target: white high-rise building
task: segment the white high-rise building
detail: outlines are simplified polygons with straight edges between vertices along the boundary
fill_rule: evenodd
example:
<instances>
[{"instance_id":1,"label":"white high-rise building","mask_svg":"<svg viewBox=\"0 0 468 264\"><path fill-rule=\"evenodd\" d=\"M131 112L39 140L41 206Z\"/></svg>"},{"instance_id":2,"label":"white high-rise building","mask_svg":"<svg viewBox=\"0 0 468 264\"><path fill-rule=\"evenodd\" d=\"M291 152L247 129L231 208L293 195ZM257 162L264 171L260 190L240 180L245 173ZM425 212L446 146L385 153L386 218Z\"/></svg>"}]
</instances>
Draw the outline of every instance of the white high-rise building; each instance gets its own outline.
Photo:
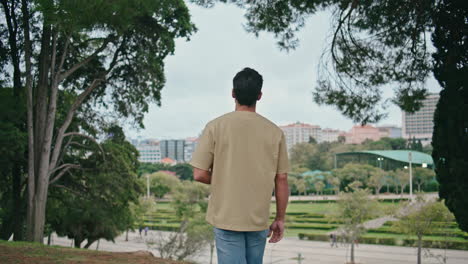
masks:
<instances>
[{"instance_id":1,"label":"white high-rise building","mask_svg":"<svg viewBox=\"0 0 468 264\"><path fill-rule=\"evenodd\" d=\"M432 140L432 136L434 123L433 122L434 114L439 97L439 94L429 94L423 102L423 106L417 111L413 113L402 112L402 133L404 138L408 139L413 137L421 141L424 145L429 144Z\"/></svg>"},{"instance_id":2,"label":"white high-rise building","mask_svg":"<svg viewBox=\"0 0 468 264\"><path fill-rule=\"evenodd\" d=\"M138 157L139 162L150 163L159 163L161 160L161 154L159 142L160 141L148 139L146 140L139 141L135 142L131 142L133 143L140 154L139 159Z\"/></svg>"},{"instance_id":3,"label":"white high-rise building","mask_svg":"<svg viewBox=\"0 0 468 264\"><path fill-rule=\"evenodd\" d=\"M343 134L345 132L343 131L327 128L321 130L321 141L319 142L334 142L338 141L339 136Z\"/></svg>"},{"instance_id":4,"label":"white high-rise building","mask_svg":"<svg viewBox=\"0 0 468 264\"><path fill-rule=\"evenodd\" d=\"M288 152L293 145L300 143L309 142L311 136L313 138L318 142L322 142L321 129L319 126L297 122L295 123L283 126L278 126L282 129L286 139L287 146Z\"/></svg>"}]
</instances>

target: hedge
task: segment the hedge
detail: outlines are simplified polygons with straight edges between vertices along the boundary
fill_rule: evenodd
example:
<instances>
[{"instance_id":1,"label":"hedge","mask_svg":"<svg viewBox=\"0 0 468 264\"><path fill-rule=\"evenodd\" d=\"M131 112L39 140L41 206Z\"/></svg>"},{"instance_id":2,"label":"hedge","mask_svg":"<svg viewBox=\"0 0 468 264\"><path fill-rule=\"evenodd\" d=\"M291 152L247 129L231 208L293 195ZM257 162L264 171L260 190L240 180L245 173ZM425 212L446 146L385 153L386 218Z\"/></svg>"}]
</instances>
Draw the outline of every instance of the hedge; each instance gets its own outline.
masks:
<instances>
[{"instance_id":1,"label":"hedge","mask_svg":"<svg viewBox=\"0 0 468 264\"><path fill-rule=\"evenodd\" d=\"M417 239L411 238L402 239L392 238L388 238L373 236L365 235L359 239L359 243L368 244L393 245L404 246L417 247ZM468 241L446 241L442 239L422 239L422 246L425 248L455 249L462 250L468 250ZM329 235L325 234L303 233L298 234L299 239L304 240L325 241L329 241Z\"/></svg>"},{"instance_id":2,"label":"hedge","mask_svg":"<svg viewBox=\"0 0 468 264\"><path fill-rule=\"evenodd\" d=\"M292 229L310 229L325 230L329 230L334 229L338 227L337 225L329 224L307 224L296 223L292 224L286 224L287 228Z\"/></svg>"},{"instance_id":3,"label":"hedge","mask_svg":"<svg viewBox=\"0 0 468 264\"><path fill-rule=\"evenodd\" d=\"M457 229L436 229L426 235L445 237L443 236L453 237L468 238L468 233L462 231ZM399 230L393 227L385 226L382 227L374 229L370 229L369 228L368 233L377 233L396 234L402 234Z\"/></svg>"},{"instance_id":4,"label":"hedge","mask_svg":"<svg viewBox=\"0 0 468 264\"><path fill-rule=\"evenodd\" d=\"M153 230L170 231L178 231L180 227L180 224L146 224L146 227L147 225L149 229Z\"/></svg>"},{"instance_id":5,"label":"hedge","mask_svg":"<svg viewBox=\"0 0 468 264\"><path fill-rule=\"evenodd\" d=\"M441 228L458 228L458 224L456 222L452 221L453 222L435 222L431 223L436 227ZM384 226L393 226L397 221L386 221L388 222L384 223Z\"/></svg>"}]
</instances>

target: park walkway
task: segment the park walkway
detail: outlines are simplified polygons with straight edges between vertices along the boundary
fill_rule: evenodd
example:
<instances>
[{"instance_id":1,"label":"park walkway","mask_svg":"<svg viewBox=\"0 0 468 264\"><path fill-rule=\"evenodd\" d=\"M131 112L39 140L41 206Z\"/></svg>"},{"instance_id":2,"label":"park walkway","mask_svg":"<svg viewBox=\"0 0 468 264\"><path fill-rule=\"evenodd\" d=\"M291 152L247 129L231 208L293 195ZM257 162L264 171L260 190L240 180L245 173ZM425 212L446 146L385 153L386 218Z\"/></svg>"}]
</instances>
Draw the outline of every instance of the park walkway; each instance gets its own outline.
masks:
<instances>
[{"instance_id":1,"label":"park walkway","mask_svg":"<svg viewBox=\"0 0 468 264\"><path fill-rule=\"evenodd\" d=\"M338 248L331 248L329 243L325 242L310 241L306 241L295 238L285 238L277 244L267 244L264 257L264 264L295 264L299 263L296 259L299 253L304 258L300 263L305 264L343 264L349 255L349 248L340 244ZM357 262L365 264L412 264L416 263L416 248L392 246L370 245L360 244L355 250ZM127 252L143 250L147 250L143 235L142 239L137 233L130 233L128 242L125 241L125 234L115 239L116 243L108 242L104 240L100 241L99 250L118 252ZM447 250L448 264L464 264L468 263L468 251L454 250ZM201 264L210 264L210 252L208 246L193 260ZM61 237L53 235L53 245L71 246L71 240ZM440 263L433 259L424 259L424 263L431 264ZM431 253L443 254L445 250L436 249L432 249ZM97 243L90 246L90 250L95 250ZM156 250L150 250L156 256L160 256ZM150 231L149 236L155 235L157 231ZM212 264L216 264L216 251ZM160 232L164 234L169 232Z\"/></svg>"}]
</instances>

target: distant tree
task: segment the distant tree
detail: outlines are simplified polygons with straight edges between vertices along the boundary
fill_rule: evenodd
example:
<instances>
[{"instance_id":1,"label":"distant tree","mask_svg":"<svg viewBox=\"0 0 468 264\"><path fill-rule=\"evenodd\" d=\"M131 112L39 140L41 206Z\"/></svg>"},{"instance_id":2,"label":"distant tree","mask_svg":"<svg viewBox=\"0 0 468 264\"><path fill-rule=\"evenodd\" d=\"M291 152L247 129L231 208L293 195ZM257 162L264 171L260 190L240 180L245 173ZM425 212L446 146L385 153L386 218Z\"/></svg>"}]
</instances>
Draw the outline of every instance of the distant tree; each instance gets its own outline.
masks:
<instances>
[{"instance_id":1,"label":"distant tree","mask_svg":"<svg viewBox=\"0 0 468 264\"><path fill-rule=\"evenodd\" d=\"M168 193L172 192L177 188L180 183L180 181L176 176L172 175L162 172L157 172L150 175L149 174L150 188L150 192L156 196L158 198L162 198Z\"/></svg>"},{"instance_id":2,"label":"distant tree","mask_svg":"<svg viewBox=\"0 0 468 264\"><path fill-rule=\"evenodd\" d=\"M140 166L138 169L138 176L141 176L145 174L151 174L160 171L172 171L173 166L163 163L148 163L142 162L141 164L140 162Z\"/></svg>"},{"instance_id":3,"label":"distant tree","mask_svg":"<svg viewBox=\"0 0 468 264\"><path fill-rule=\"evenodd\" d=\"M333 170L333 175L339 178L343 187L347 186L350 183L354 181L359 181L362 183L367 183L370 176L373 171L375 171L376 167L366 164L347 163L344 167Z\"/></svg>"},{"instance_id":4,"label":"distant tree","mask_svg":"<svg viewBox=\"0 0 468 264\"><path fill-rule=\"evenodd\" d=\"M379 195L381 188L385 185L386 175L387 175L386 172L378 168L375 168L371 173L367 185L374 188L375 192L375 194Z\"/></svg>"},{"instance_id":5,"label":"distant tree","mask_svg":"<svg viewBox=\"0 0 468 264\"><path fill-rule=\"evenodd\" d=\"M418 192L422 191L421 190L421 186L429 182L435 178L435 174L433 170L431 169L417 167L413 169L413 181L418 187Z\"/></svg>"},{"instance_id":6,"label":"distant tree","mask_svg":"<svg viewBox=\"0 0 468 264\"><path fill-rule=\"evenodd\" d=\"M423 151L423 147L421 139L418 139L417 143L416 144L416 150L421 152Z\"/></svg>"},{"instance_id":7,"label":"distant tree","mask_svg":"<svg viewBox=\"0 0 468 264\"><path fill-rule=\"evenodd\" d=\"M399 231L408 235L415 235L417 238L417 263L421 264L421 258L422 240L423 236L431 234L434 230L439 227L437 222L449 222L454 217L443 203L438 201L425 201L422 196L418 196L416 200L416 204L411 205L409 208L410 212L400 217L400 221L396 222L396 227Z\"/></svg>"},{"instance_id":8,"label":"distant tree","mask_svg":"<svg viewBox=\"0 0 468 264\"><path fill-rule=\"evenodd\" d=\"M339 136L338 137L338 142L341 143L345 143L346 141L346 137L341 135Z\"/></svg>"},{"instance_id":9,"label":"distant tree","mask_svg":"<svg viewBox=\"0 0 468 264\"><path fill-rule=\"evenodd\" d=\"M293 193L297 193L298 192L296 187L296 183L298 179L298 178L291 176L290 178L289 176L287 180L288 182L289 189L289 193L290 197Z\"/></svg>"},{"instance_id":10,"label":"distant tree","mask_svg":"<svg viewBox=\"0 0 468 264\"><path fill-rule=\"evenodd\" d=\"M363 225L364 222L379 214L378 209L378 202L370 198L370 191L363 189L358 189L353 192L342 192L337 202L337 210L333 213L333 217L338 223L343 223L340 227L341 230L347 243L351 243L350 263L355 263L355 243L366 230Z\"/></svg>"},{"instance_id":11,"label":"distant tree","mask_svg":"<svg viewBox=\"0 0 468 264\"><path fill-rule=\"evenodd\" d=\"M170 168L171 171L174 171L181 181L182 180L193 180L193 170L191 165L187 163L178 163Z\"/></svg>"},{"instance_id":12,"label":"distant tree","mask_svg":"<svg viewBox=\"0 0 468 264\"><path fill-rule=\"evenodd\" d=\"M307 165L312 155L315 151L316 147L314 147L314 145L306 143L301 143L294 145L291 149L290 159L291 161L291 165L296 165L300 167L308 167Z\"/></svg>"},{"instance_id":13,"label":"distant tree","mask_svg":"<svg viewBox=\"0 0 468 264\"><path fill-rule=\"evenodd\" d=\"M321 181L316 181L314 184L315 189L317 193L317 195L318 195L322 194L324 187L325 189L325 184Z\"/></svg>"},{"instance_id":14,"label":"distant tree","mask_svg":"<svg viewBox=\"0 0 468 264\"><path fill-rule=\"evenodd\" d=\"M317 144L318 143L316 139L314 137L310 136L309 137L308 143L311 144Z\"/></svg>"},{"instance_id":15,"label":"distant tree","mask_svg":"<svg viewBox=\"0 0 468 264\"><path fill-rule=\"evenodd\" d=\"M352 182L346 187L350 187L348 188L354 191L356 191L362 188L363 187L363 183L361 181L357 180L356 180Z\"/></svg>"},{"instance_id":16,"label":"distant tree","mask_svg":"<svg viewBox=\"0 0 468 264\"><path fill-rule=\"evenodd\" d=\"M302 178L299 179L295 181L296 191L297 189L299 196L300 194L307 195L307 190L306 181Z\"/></svg>"},{"instance_id":17,"label":"distant tree","mask_svg":"<svg viewBox=\"0 0 468 264\"><path fill-rule=\"evenodd\" d=\"M397 169L391 173L394 179L394 184L400 188L400 194L403 194L405 188L409 183L409 172L406 170L401 169Z\"/></svg>"},{"instance_id":18,"label":"distant tree","mask_svg":"<svg viewBox=\"0 0 468 264\"><path fill-rule=\"evenodd\" d=\"M385 137L375 141L368 142L368 144L364 144L366 147L366 149L373 150L397 150L406 149L406 140L402 138L391 138Z\"/></svg>"},{"instance_id":19,"label":"distant tree","mask_svg":"<svg viewBox=\"0 0 468 264\"><path fill-rule=\"evenodd\" d=\"M290 158L292 166L305 167L311 170L327 170L331 169L331 153L328 151L330 150L328 142L324 142L319 144L301 143L295 144L291 149L291 153Z\"/></svg>"},{"instance_id":20,"label":"distant tree","mask_svg":"<svg viewBox=\"0 0 468 264\"><path fill-rule=\"evenodd\" d=\"M328 174L327 180L328 184L329 184L334 187L333 188L335 195L339 193L340 189L340 179L332 174L330 174L329 176Z\"/></svg>"}]
</instances>

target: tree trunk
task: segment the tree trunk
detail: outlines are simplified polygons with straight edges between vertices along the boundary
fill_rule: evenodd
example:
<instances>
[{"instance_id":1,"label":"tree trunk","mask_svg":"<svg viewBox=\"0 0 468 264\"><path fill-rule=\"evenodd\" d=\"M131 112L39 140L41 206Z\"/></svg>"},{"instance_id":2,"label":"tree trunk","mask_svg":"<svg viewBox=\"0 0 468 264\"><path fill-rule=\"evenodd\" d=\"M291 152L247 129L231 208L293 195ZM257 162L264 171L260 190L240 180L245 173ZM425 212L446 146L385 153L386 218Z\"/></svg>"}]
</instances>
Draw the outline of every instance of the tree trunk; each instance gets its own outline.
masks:
<instances>
[{"instance_id":1,"label":"tree trunk","mask_svg":"<svg viewBox=\"0 0 468 264\"><path fill-rule=\"evenodd\" d=\"M350 258L350 263L353 264L355 263L354 250L354 239L352 239L351 243Z\"/></svg>"},{"instance_id":2,"label":"tree trunk","mask_svg":"<svg viewBox=\"0 0 468 264\"><path fill-rule=\"evenodd\" d=\"M421 264L421 257L422 241L422 236L418 236L418 244L417 259L417 264Z\"/></svg>"},{"instance_id":3,"label":"tree trunk","mask_svg":"<svg viewBox=\"0 0 468 264\"><path fill-rule=\"evenodd\" d=\"M214 245L213 243L210 243L210 264L214 263L213 262L213 259Z\"/></svg>"},{"instance_id":4,"label":"tree trunk","mask_svg":"<svg viewBox=\"0 0 468 264\"><path fill-rule=\"evenodd\" d=\"M32 53L32 45L30 40L29 17L29 9L27 0L22 0L23 26L23 31L25 42L24 48L25 58L25 66L27 101L27 120L28 142L28 180L27 203L26 239L30 241L33 241L34 217L34 202L33 204L35 188L35 162L36 158L35 155L34 130L33 109L34 105L33 102L32 79L32 71L31 67Z\"/></svg>"},{"instance_id":5,"label":"tree trunk","mask_svg":"<svg viewBox=\"0 0 468 264\"><path fill-rule=\"evenodd\" d=\"M82 243L84 239L83 239L79 237L75 237L74 240L74 247L77 248L81 248L81 243Z\"/></svg>"},{"instance_id":6,"label":"tree trunk","mask_svg":"<svg viewBox=\"0 0 468 264\"><path fill-rule=\"evenodd\" d=\"M21 169L19 164L14 164L12 174L13 178L13 189L12 187L13 195L13 231L14 235L13 240L18 241L23 240L23 226L24 216L23 218L24 211L21 186L22 185L21 178L22 178L21 173Z\"/></svg>"},{"instance_id":7,"label":"tree trunk","mask_svg":"<svg viewBox=\"0 0 468 264\"><path fill-rule=\"evenodd\" d=\"M47 245L51 245L51 237L52 233L49 233L48 236Z\"/></svg>"},{"instance_id":8,"label":"tree trunk","mask_svg":"<svg viewBox=\"0 0 468 264\"><path fill-rule=\"evenodd\" d=\"M87 249L97 240L95 239L90 239L88 238L86 245L85 244L84 248Z\"/></svg>"},{"instance_id":9,"label":"tree trunk","mask_svg":"<svg viewBox=\"0 0 468 264\"><path fill-rule=\"evenodd\" d=\"M126 236L125 241L128 241L128 237L129 231L127 228L126 232Z\"/></svg>"}]
</instances>

